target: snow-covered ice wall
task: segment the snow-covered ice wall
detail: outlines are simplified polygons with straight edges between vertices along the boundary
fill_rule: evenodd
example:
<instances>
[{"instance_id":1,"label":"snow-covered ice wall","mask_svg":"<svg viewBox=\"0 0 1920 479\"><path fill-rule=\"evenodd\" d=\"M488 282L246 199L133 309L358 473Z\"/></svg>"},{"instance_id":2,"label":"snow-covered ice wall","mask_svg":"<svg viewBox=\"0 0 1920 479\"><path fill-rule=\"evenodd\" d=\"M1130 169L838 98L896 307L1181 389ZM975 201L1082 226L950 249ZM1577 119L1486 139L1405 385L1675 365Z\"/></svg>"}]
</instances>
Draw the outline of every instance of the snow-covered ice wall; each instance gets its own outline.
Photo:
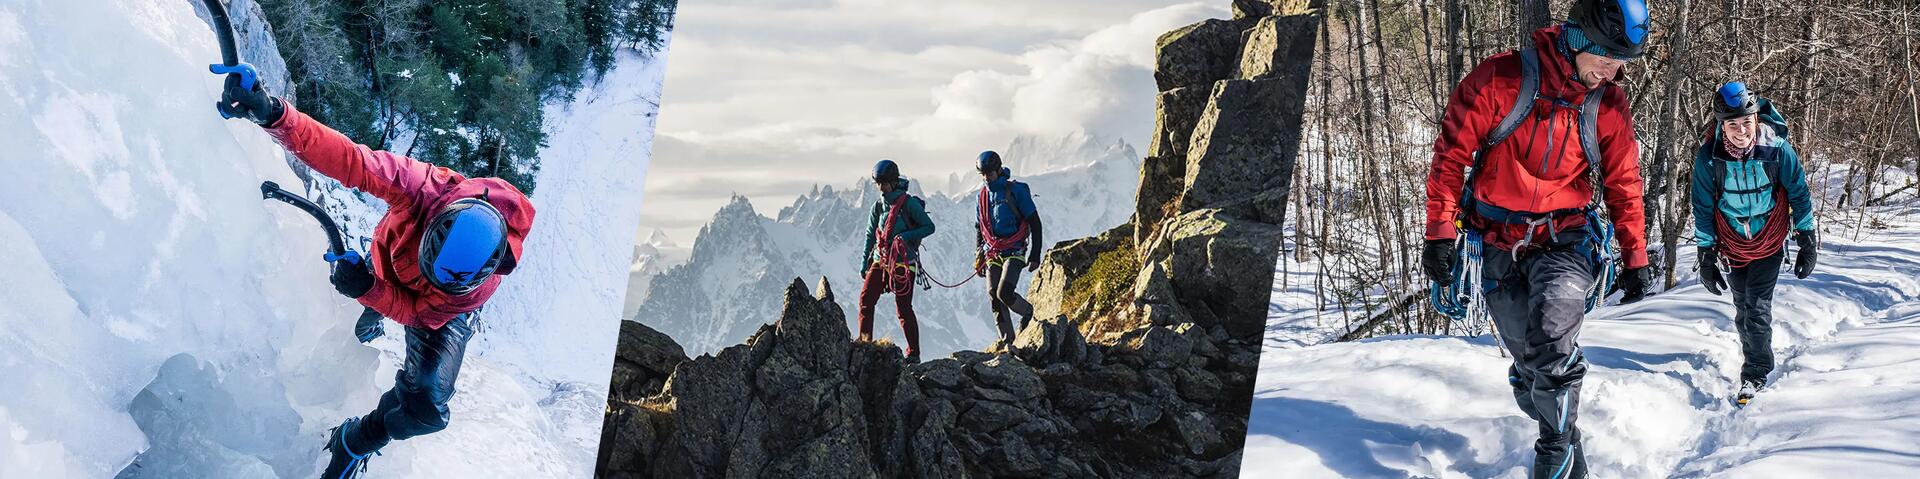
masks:
<instances>
[{"instance_id":1,"label":"snow-covered ice wall","mask_svg":"<svg viewBox=\"0 0 1920 479\"><path fill-rule=\"evenodd\" d=\"M327 285L322 234L310 217L260 198L259 181L299 185L279 148L257 127L213 113L221 82L205 68L219 57L212 33L187 0L30 0L0 4L0 210L0 418L0 477L291 477L317 474L325 431L346 417L364 414L390 384L402 347L392 336L362 346L351 337L351 323L360 308ZM603 82L580 93L574 105L548 107L550 138L534 203L540 212L522 264L490 306L459 379L450 428L442 433L395 443L371 464L370 477L582 477L590 474L596 439L631 244L648 150L663 58L627 55ZM377 213L378 205L356 205L341 214Z\"/></svg>"}]
</instances>

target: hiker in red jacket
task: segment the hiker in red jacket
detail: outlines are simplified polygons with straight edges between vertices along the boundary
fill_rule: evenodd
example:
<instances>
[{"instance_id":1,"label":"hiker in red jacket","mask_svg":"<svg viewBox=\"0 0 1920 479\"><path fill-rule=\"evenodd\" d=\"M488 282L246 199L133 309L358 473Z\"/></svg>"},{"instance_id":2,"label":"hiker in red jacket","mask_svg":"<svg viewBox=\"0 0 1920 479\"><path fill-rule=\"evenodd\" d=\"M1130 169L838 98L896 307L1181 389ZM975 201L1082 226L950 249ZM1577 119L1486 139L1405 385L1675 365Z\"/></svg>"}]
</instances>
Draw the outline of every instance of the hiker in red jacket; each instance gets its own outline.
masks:
<instances>
[{"instance_id":1,"label":"hiker in red jacket","mask_svg":"<svg viewBox=\"0 0 1920 479\"><path fill-rule=\"evenodd\" d=\"M1603 220L1611 219L1626 270L1618 282L1627 303L1644 297L1648 264L1637 147L1625 92L1615 84L1625 63L1640 56L1646 41L1647 15L1643 0L1581 0L1573 6L1569 22L1533 31L1531 48L1496 55L1479 64L1452 92L1435 145L1427 191L1423 269L1436 282L1452 281L1459 227L1481 234L1486 248L1481 273L1487 309L1513 359L1508 375L1518 405L1540 425L1532 477L1556 479L1585 477L1577 419L1580 384L1587 367L1576 342L1590 291L1604 282L1600 272L1610 256Z\"/></svg>"},{"instance_id":2,"label":"hiker in red jacket","mask_svg":"<svg viewBox=\"0 0 1920 479\"><path fill-rule=\"evenodd\" d=\"M337 291L365 306L355 332L363 343L380 335L381 316L404 326L407 356L393 386L366 417L350 418L333 430L325 448L332 453L323 478L352 478L365 468L366 458L392 440L434 433L447 427L449 402L475 317L506 275L514 270L536 211L527 198L511 184L496 178L468 178L442 167L360 145L295 109L292 105L266 94L258 85L245 89L239 75L229 75L219 108L224 117L252 119L304 163L323 174L386 201L389 210L375 228L368 261L335 260L330 280Z\"/></svg>"}]
</instances>

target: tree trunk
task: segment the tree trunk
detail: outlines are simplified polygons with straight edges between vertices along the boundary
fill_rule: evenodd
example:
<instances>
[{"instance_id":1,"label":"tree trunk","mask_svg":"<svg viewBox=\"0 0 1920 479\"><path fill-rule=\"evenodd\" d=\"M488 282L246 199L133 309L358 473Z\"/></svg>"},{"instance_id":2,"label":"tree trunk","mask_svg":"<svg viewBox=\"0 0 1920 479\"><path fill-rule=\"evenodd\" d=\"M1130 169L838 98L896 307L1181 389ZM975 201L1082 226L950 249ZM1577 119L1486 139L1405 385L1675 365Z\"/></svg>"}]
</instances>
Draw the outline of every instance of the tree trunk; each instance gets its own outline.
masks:
<instances>
[{"instance_id":1,"label":"tree trunk","mask_svg":"<svg viewBox=\"0 0 1920 479\"><path fill-rule=\"evenodd\" d=\"M1690 0L1681 0L1677 9L1673 45L1665 71L1666 81L1662 91L1664 96L1660 103L1659 119L1655 126L1656 140L1653 165L1648 170L1654 173L1645 203L1648 219L1657 219L1663 233L1680 230L1682 228L1666 227L1666 222L1680 222L1681 215L1664 215L1665 211L1679 211L1681 208L1663 208L1664 202L1670 200L1673 187L1671 163L1689 163L1675 157L1673 150L1677 139L1690 136L1685 125L1676 125L1681 81L1687 77L1691 58L1688 54ZM1677 234L1662 234L1665 281L1664 289L1673 287L1676 283L1675 270L1679 260L1675 257L1677 246Z\"/></svg>"},{"instance_id":2,"label":"tree trunk","mask_svg":"<svg viewBox=\"0 0 1920 479\"><path fill-rule=\"evenodd\" d=\"M1550 1L1545 0L1516 0L1516 24L1517 29L1516 48L1525 48L1533 43L1531 39L1531 32L1547 26L1552 18L1549 12Z\"/></svg>"}]
</instances>

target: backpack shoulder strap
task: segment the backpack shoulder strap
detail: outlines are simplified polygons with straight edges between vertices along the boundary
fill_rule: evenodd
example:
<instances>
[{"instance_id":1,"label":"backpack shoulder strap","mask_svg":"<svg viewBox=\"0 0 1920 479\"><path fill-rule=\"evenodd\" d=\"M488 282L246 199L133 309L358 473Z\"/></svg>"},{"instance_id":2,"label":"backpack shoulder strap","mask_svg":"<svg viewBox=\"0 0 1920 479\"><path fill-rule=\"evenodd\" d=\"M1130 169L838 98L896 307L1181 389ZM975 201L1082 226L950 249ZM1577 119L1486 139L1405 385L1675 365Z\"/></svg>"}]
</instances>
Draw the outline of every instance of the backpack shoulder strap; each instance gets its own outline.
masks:
<instances>
[{"instance_id":1,"label":"backpack shoulder strap","mask_svg":"<svg viewBox=\"0 0 1920 479\"><path fill-rule=\"evenodd\" d=\"M1605 186L1602 154L1598 143L1597 118L1607 87L1603 86L1592 90L1586 94L1582 101L1579 112L1578 125L1579 138L1584 155L1589 164L1590 176L1594 184L1594 202L1597 206L1603 202Z\"/></svg>"},{"instance_id":2,"label":"backpack shoulder strap","mask_svg":"<svg viewBox=\"0 0 1920 479\"><path fill-rule=\"evenodd\" d=\"M1484 138L1482 148L1484 150L1500 143L1510 135L1527 116L1537 98L1540 84L1538 59L1533 48L1523 48L1516 53L1522 64L1521 84L1516 92L1514 103L1492 132Z\"/></svg>"}]
</instances>

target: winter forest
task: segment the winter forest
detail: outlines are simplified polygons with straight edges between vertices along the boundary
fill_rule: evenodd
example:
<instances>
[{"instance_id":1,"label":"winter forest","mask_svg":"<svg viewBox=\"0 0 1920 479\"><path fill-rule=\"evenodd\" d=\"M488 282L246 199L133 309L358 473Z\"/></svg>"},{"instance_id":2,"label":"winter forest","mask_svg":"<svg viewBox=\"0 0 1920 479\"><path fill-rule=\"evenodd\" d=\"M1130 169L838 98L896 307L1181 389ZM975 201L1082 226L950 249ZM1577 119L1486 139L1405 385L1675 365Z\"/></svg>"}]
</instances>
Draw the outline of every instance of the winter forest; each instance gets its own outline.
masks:
<instances>
[{"instance_id":1,"label":"winter forest","mask_svg":"<svg viewBox=\"0 0 1920 479\"><path fill-rule=\"evenodd\" d=\"M614 65L616 49L655 52L664 46L677 4L672 0L464 0L431 2L424 0L261 0L298 89L288 94L302 109L361 143L446 166L469 176L494 176L506 179L523 191L533 194L539 165L537 153L545 143L542 106L552 100L566 100L586 82L598 78Z\"/></svg>"},{"instance_id":2,"label":"winter forest","mask_svg":"<svg viewBox=\"0 0 1920 479\"><path fill-rule=\"evenodd\" d=\"M1920 188L1903 173L1920 174L1920 86L1915 86L1920 54L1915 51L1920 5L1900 0L1774 2L1755 0L1668 0L1649 3L1652 26L1647 55L1628 65L1621 83L1629 93L1643 174L1655 290L1670 288L1694 266L1690 256L1676 261L1678 246L1693 243L1688 193L1693 152L1712 124L1710 97L1719 83L1741 80L1777 104L1794 125L1793 142L1805 162L1820 227L1828 237L1858 239L1861 232L1886 227L1870 207L1920 197ZM1336 331L1325 340L1345 340L1389 334L1453 334L1456 327L1428 307L1426 279L1419 273L1426 182L1435 133L1450 90L1482 59L1513 48L1533 29L1564 20L1570 1L1331 0L1320 36L1308 108L1306 140L1294 180L1290 250L1283 253L1274 290L1311 290L1319 329Z\"/></svg>"}]
</instances>

